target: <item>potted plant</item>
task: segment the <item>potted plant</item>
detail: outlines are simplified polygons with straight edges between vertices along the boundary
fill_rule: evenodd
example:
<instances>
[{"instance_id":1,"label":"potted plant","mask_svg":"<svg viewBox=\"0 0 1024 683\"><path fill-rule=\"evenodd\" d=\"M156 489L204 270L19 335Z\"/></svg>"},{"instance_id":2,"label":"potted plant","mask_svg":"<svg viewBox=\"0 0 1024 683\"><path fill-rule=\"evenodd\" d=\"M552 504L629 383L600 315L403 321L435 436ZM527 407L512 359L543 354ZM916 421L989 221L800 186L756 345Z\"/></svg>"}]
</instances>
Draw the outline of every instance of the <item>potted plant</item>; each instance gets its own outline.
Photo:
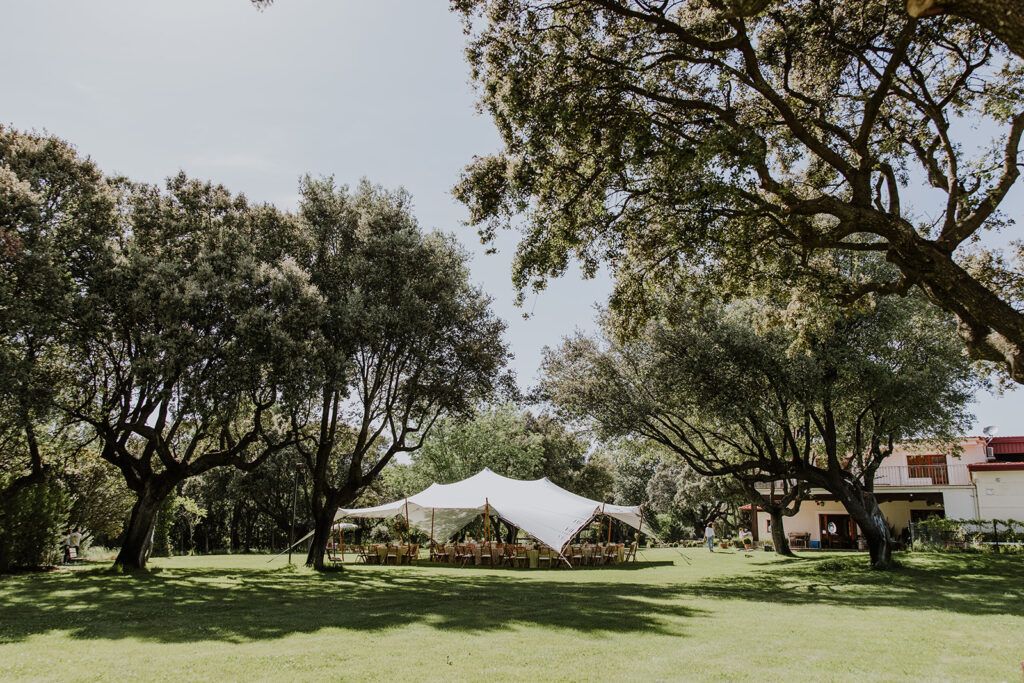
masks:
<instances>
[{"instance_id":1,"label":"potted plant","mask_svg":"<svg viewBox=\"0 0 1024 683\"><path fill-rule=\"evenodd\" d=\"M721 549L729 549L731 542L727 540L719 540L719 545Z\"/></svg>"},{"instance_id":2,"label":"potted plant","mask_svg":"<svg viewBox=\"0 0 1024 683\"><path fill-rule=\"evenodd\" d=\"M753 541L751 537L747 536L743 538L743 545L745 550L751 550L753 545Z\"/></svg>"}]
</instances>

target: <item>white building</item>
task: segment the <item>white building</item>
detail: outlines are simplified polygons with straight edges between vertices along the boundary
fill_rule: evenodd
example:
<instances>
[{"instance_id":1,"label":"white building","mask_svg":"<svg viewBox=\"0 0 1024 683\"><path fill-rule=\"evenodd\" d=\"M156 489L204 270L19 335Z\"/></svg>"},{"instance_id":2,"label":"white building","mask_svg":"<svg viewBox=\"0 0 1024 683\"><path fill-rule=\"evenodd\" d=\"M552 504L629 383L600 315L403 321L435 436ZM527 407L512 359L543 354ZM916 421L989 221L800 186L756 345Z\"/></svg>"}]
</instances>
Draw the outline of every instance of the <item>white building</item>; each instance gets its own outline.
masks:
<instances>
[{"instance_id":1,"label":"white building","mask_svg":"<svg viewBox=\"0 0 1024 683\"><path fill-rule=\"evenodd\" d=\"M875 493L883 513L899 538L910 523L933 515L956 519L1003 520L1024 520L1024 436L1008 437L967 437L961 440L959 454L942 453L919 446L899 447L878 469L875 479ZM849 548L856 547L859 530L841 503L823 489L814 489L796 514L784 520L785 529L794 546ZM760 510L753 510L751 522L756 537L770 539L770 517ZM766 484L762 489L767 496L769 488ZM829 533L831 523L836 532Z\"/></svg>"}]
</instances>

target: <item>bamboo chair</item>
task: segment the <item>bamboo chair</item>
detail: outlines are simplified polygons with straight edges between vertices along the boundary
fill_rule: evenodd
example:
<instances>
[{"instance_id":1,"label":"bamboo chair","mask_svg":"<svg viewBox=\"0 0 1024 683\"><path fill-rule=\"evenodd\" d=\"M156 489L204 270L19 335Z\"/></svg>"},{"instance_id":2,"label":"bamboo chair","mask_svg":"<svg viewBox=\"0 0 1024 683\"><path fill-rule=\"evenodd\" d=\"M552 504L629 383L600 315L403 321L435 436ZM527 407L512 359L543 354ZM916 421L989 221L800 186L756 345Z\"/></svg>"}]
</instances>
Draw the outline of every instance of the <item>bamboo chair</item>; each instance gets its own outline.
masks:
<instances>
[{"instance_id":1,"label":"bamboo chair","mask_svg":"<svg viewBox=\"0 0 1024 683\"><path fill-rule=\"evenodd\" d=\"M513 562L515 562L513 566L524 567L530 566L529 565L528 549L524 546L517 546L514 548L515 556Z\"/></svg>"},{"instance_id":2,"label":"bamboo chair","mask_svg":"<svg viewBox=\"0 0 1024 683\"><path fill-rule=\"evenodd\" d=\"M412 565L417 563L419 554L420 544L410 544L407 548L407 552L403 559L404 559L407 564Z\"/></svg>"},{"instance_id":3,"label":"bamboo chair","mask_svg":"<svg viewBox=\"0 0 1024 683\"><path fill-rule=\"evenodd\" d=\"M545 547L539 550L538 567L539 567L546 562L549 568L551 567L553 562L551 553L553 552L550 549Z\"/></svg>"},{"instance_id":4,"label":"bamboo chair","mask_svg":"<svg viewBox=\"0 0 1024 683\"><path fill-rule=\"evenodd\" d=\"M478 564L482 565L485 563L489 566L493 564L493 547L491 543L485 542L480 548L480 554Z\"/></svg>"},{"instance_id":5,"label":"bamboo chair","mask_svg":"<svg viewBox=\"0 0 1024 683\"><path fill-rule=\"evenodd\" d=\"M616 544L610 544L606 556L606 564L617 564L622 554L623 545L621 542Z\"/></svg>"},{"instance_id":6,"label":"bamboo chair","mask_svg":"<svg viewBox=\"0 0 1024 683\"><path fill-rule=\"evenodd\" d=\"M517 550L515 545L511 544L504 544L503 551L502 566L514 566Z\"/></svg>"},{"instance_id":7,"label":"bamboo chair","mask_svg":"<svg viewBox=\"0 0 1024 683\"><path fill-rule=\"evenodd\" d=\"M399 549L397 545L390 544L386 547L386 551L384 564L388 564L390 562L397 565L399 562Z\"/></svg>"},{"instance_id":8,"label":"bamboo chair","mask_svg":"<svg viewBox=\"0 0 1024 683\"><path fill-rule=\"evenodd\" d=\"M583 548L579 545L571 545L568 558L574 567L584 562Z\"/></svg>"},{"instance_id":9,"label":"bamboo chair","mask_svg":"<svg viewBox=\"0 0 1024 683\"><path fill-rule=\"evenodd\" d=\"M474 558L474 554L469 544L459 544L457 547L457 551L456 558L462 567L465 567L467 563L471 562Z\"/></svg>"}]
</instances>

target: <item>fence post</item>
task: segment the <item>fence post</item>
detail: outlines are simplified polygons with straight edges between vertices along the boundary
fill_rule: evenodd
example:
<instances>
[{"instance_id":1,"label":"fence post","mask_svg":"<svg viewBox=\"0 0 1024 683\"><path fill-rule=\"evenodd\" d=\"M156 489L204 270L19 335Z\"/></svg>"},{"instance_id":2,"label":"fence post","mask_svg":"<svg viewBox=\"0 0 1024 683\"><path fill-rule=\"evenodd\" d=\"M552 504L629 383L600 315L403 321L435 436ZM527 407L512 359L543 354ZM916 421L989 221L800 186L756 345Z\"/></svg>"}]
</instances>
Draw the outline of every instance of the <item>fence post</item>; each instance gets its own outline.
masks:
<instances>
[{"instance_id":1,"label":"fence post","mask_svg":"<svg viewBox=\"0 0 1024 683\"><path fill-rule=\"evenodd\" d=\"M994 540L995 552L998 553L1000 552L999 540L998 531L998 520L994 519L993 520Z\"/></svg>"}]
</instances>

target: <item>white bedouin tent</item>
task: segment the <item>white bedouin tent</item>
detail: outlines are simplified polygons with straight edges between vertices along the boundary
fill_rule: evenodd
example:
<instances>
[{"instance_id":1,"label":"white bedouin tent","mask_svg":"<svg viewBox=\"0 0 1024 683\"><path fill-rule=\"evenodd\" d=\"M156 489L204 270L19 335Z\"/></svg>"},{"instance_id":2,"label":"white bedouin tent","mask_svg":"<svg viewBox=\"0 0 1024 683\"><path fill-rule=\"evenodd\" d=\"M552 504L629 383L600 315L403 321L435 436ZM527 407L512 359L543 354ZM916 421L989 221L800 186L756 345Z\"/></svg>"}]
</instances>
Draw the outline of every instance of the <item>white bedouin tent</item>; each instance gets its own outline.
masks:
<instances>
[{"instance_id":1,"label":"white bedouin tent","mask_svg":"<svg viewBox=\"0 0 1024 683\"><path fill-rule=\"evenodd\" d=\"M464 480L450 484L434 484L419 493L397 501L369 508L339 509L336 518L387 518L399 516L407 517L410 525L430 534L431 539L448 539L482 514L493 514L559 552L574 536L597 516L604 515L617 519L638 530L642 530L642 512L639 506L609 505L574 494L556 485L546 478L525 481L508 478L486 469Z\"/></svg>"}]
</instances>

